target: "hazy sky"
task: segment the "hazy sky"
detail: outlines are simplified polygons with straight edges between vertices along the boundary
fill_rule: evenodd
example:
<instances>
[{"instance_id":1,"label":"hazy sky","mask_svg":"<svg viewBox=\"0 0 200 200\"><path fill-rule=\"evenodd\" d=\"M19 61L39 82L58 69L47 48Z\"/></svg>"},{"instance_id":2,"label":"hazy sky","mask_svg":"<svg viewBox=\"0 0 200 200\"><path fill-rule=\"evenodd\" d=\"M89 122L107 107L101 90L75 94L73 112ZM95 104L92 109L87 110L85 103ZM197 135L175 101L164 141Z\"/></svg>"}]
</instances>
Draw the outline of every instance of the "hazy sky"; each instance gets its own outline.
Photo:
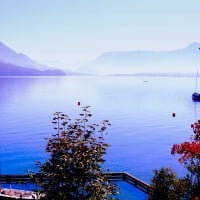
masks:
<instances>
[{"instance_id":1,"label":"hazy sky","mask_svg":"<svg viewBox=\"0 0 200 200\"><path fill-rule=\"evenodd\" d=\"M69 65L83 61L94 59L103 52L117 50L165 50L181 48L195 41L200 41L200 0L0 0L0 41L7 45L18 52L22 52L35 60L42 62L53 61L60 61Z\"/></svg>"}]
</instances>

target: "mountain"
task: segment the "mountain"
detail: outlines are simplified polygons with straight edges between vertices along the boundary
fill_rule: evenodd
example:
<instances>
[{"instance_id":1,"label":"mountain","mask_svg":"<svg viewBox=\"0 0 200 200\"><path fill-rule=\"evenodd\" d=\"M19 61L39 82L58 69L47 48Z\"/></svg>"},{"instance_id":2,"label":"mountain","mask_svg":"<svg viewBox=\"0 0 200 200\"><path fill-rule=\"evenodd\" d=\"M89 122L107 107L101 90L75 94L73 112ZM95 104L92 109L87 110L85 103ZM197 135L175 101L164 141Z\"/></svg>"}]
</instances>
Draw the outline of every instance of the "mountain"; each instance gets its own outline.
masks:
<instances>
[{"instance_id":1,"label":"mountain","mask_svg":"<svg viewBox=\"0 0 200 200\"><path fill-rule=\"evenodd\" d=\"M124 74L147 73L195 73L200 66L200 50L199 52L200 43L194 42L187 46L187 47L174 50L170 51L145 51L141 50L133 51L116 51L108 52L104 53L91 62L86 64L82 67L82 71L94 73L107 74Z\"/></svg>"},{"instance_id":2,"label":"mountain","mask_svg":"<svg viewBox=\"0 0 200 200\"><path fill-rule=\"evenodd\" d=\"M169 73L183 74L188 73L196 73L197 69L200 68L200 50L199 52L200 43L194 42L184 48L181 48L169 51L146 51L142 50L128 51L118 51L106 52L102 54L94 60L90 62L85 63L79 66L77 71L73 72L67 71L65 72L61 70L53 68L50 68L35 61L30 58L22 53L18 53L1 42L0 43L0 76L53 76L74 75L108 74L116 75L123 74L139 74L143 73L147 74L158 73L156 74Z\"/></svg>"},{"instance_id":3,"label":"mountain","mask_svg":"<svg viewBox=\"0 0 200 200\"><path fill-rule=\"evenodd\" d=\"M44 65L38 63L27 56L23 54L19 53L16 52L1 42L0 43L0 76L61 76L66 74L62 71L57 69L50 68Z\"/></svg>"}]
</instances>

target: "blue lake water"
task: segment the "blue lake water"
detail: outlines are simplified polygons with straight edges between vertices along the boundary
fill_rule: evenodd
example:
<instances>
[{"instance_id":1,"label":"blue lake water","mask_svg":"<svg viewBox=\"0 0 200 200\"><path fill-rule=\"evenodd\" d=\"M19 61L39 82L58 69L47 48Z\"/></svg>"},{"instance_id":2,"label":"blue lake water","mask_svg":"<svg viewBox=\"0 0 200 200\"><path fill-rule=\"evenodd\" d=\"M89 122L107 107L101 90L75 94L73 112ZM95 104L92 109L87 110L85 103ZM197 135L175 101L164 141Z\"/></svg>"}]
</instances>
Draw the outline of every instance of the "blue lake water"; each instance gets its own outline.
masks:
<instances>
[{"instance_id":1,"label":"blue lake water","mask_svg":"<svg viewBox=\"0 0 200 200\"><path fill-rule=\"evenodd\" d=\"M110 145L106 158L105 168L109 168L112 171L125 171L149 183L153 173L152 169L157 169L163 166L173 168L180 177L185 173L183 166L178 163L177 158L170 154L171 147L175 143L180 143L189 139L192 132L190 124L200 117L200 103L194 103L191 99L191 95L194 91L195 83L195 77L154 77L142 76L138 77L132 76L106 77L107 76L89 77L69 76L71 77L0 77L0 106L1 110L0 115L0 140L1 150L0 157L2 174L20 174L24 173L29 169L34 169L34 161L44 160L46 156L44 151L46 142L44 138L50 136L54 131L51 123L54 111L61 111L69 115L73 119L77 117L81 110L77 105L77 101L80 101L82 106L90 105L93 116L92 120L98 123L105 119L109 120L111 124L105 139ZM123 183L122 186L122 195L120 199L146 199L146 195L140 192L135 196L135 189ZM172 117L172 113L176 113L176 117ZM129 198L125 197L129 194Z\"/></svg>"}]
</instances>

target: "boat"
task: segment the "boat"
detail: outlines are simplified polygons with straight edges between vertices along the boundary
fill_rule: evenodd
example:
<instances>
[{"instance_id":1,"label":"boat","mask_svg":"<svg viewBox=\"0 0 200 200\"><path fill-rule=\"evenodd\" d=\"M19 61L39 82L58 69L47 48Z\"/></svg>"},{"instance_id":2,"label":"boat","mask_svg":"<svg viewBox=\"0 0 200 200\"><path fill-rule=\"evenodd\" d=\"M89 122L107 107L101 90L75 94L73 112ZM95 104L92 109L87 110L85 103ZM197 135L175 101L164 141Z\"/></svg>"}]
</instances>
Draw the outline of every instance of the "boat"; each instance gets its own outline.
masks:
<instances>
[{"instance_id":1,"label":"boat","mask_svg":"<svg viewBox=\"0 0 200 200\"><path fill-rule=\"evenodd\" d=\"M18 200L16 199L28 200L39 199L39 198L36 193L37 192L23 190L15 189L4 188L0 188L0 199L3 200Z\"/></svg>"},{"instance_id":2,"label":"boat","mask_svg":"<svg viewBox=\"0 0 200 200\"><path fill-rule=\"evenodd\" d=\"M192 95L192 100L196 102L200 102L200 93L197 93L197 82L198 76L198 72L197 70L196 80L195 91Z\"/></svg>"},{"instance_id":3,"label":"boat","mask_svg":"<svg viewBox=\"0 0 200 200\"><path fill-rule=\"evenodd\" d=\"M192 99L193 101L197 101L200 102L200 94L196 92L192 94Z\"/></svg>"}]
</instances>

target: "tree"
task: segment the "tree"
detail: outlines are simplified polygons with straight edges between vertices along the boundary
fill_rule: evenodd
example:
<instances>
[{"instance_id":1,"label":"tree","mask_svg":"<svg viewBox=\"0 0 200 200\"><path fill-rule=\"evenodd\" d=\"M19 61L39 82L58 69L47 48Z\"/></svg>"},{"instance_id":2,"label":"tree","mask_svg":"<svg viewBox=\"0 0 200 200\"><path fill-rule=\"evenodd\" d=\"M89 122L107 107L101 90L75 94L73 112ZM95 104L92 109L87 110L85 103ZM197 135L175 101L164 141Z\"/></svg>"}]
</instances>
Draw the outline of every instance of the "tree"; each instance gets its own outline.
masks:
<instances>
[{"instance_id":1,"label":"tree","mask_svg":"<svg viewBox=\"0 0 200 200\"><path fill-rule=\"evenodd\" d=\"M186 180L177 178L176 173L170 168L164 168L164 167L159 170L154 170L154 175L151 181L151 192L148 199L151 200L175 200L186 199L184 198L185 192Z\"/></svg>"},{"instance_id":2,"label":"tree","mask_svg":"<svg viewBox=\"0 0 200 200\"><path fill-rule=\"evenodd\" d=\"M37 161L36 165L39 169L37 173L32 176L35 182L37 182L41 188L41 192L43 194L43 199L60 200L101 200L114 199L113 197L116 193L117 187L114 183L110 182L107 177L103 174L102 165L105 161L104 156L109 145L104 142L104 135L106 132L108 126L110 125L108 120L104 120L101 125L93 123L89 123L89 119L92 115L89 110L89 106L83 107L83 109L79 119L75 119L73 123L67 115L57 111L54 115L53 122L56 126L55 129L57 133L51 136L53 137L47 138L47 142L46 151L49 155L49 159L42 163Z\"/></svg>"},{"instance_id":3,"label":"tree","mask_svg":"<svg viewBox=\"0 0 200 200\"><path fill-rule=\"evenodd\" d=\"M189 174L187 176L188 182L190 182L191 183L188 188L188 193L193 197L197 196L200 197L200 120L198 120L198 121L191 125L191 127L193 130L193 134L191 137L191 141L187 142L189 141L184 142L181 144L174 144L171 150L171 154L173 155L177 154L181 155L179 158L179 162L184 164L184 165L187 169L189 172Z\"/></svg>"},{"instance_id":4,"label":"tree","mask_svg":"<svg viewBox=\"0 0 200 200\"><path fill-rule=\"evenodd\" d=\"M200 120L199 120L190 126L194 130L190 141L186 141L180 144L175 144L172 146L171 153L173 155L180 154L179 162L184 164L189 173L181 179L176 177L176 174L169 168L162 168L159 170L154 170L154 176L152 179L151 188L152 186L152 192L149 197L149 200L155 200L159 199L166 200L175 199L173 200L179 199L183 199L192 200L196 198L200 197Z\"/></svg>"}]
</instances>

